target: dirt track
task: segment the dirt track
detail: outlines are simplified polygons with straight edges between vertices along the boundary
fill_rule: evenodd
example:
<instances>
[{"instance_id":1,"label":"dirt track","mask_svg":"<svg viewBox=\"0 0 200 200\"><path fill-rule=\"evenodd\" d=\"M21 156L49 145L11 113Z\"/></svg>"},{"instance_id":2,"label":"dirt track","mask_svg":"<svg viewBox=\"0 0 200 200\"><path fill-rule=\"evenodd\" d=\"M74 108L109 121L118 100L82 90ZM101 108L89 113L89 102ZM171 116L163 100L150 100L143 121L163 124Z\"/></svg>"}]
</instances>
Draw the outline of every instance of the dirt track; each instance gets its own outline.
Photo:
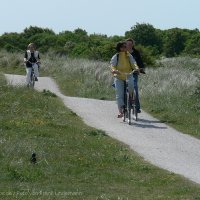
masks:
<instances>
[{"instance_id":1,"label":"dirt track","mask_svg":"<svg viewBox=\"0 0 200 200\"><path fill-rule=\"evenodd\" d=\"M40 77L39 80L36 84L36 89L40 91L47 89L54 93L61 98L66 106L78 114L83 119L85 123L93 127L104 130L108 135L130 146L130 148L139 153L146 160L155 165L181 175L197 183L200 183L200 140L181 133L171 128L143 111L139 116L139 121L132 124L131 126L126 123L123 123L121 119L116 119L116 114L117 108L115 102L73 97L68 97L61 94L56 84L51 78L45 77ZM22 85L25 81L25 76L15 75L5 75L9 83L15 85Z\"/></svg>"}]
</instances>

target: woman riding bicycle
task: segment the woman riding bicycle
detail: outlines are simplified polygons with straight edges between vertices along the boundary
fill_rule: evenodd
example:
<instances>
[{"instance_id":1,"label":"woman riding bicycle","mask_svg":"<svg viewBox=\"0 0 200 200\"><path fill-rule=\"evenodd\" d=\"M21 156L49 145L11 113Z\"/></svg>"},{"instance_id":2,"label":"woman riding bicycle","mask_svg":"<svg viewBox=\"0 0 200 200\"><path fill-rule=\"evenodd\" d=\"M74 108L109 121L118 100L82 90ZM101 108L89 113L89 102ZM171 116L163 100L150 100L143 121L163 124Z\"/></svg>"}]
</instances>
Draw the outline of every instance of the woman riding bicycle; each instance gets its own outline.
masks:
<instances>
[{"instance_id":1,"label":"woman riding bicycle","mask_svg":"<svg viewBox=\"0 0 200 200\"><path fill-rule=\"evenodd\" d=\"M117 53L112 57L110 62L111 66L111 71L114 77L115 90L116 94L116 99L118 107L119 112L118 117L119 118L123 117L124 99L124 82L127 78L128 84L128 89L130 92L135 90L134 89L133 80L133 76L128 76L126 77L125 73L130 73L134 70L138 71L139 73L139 69L132 55L127 51L126 42L118 42L116 46Z\"/></svg>"},{"instance_id":2,"label":"woman riding bicycle","mask_svg":"<svg viewBox=\"0 0 200 200\"><path fill-rule=\"evenodd\" d=\"M28 85L30 81L32 68L34 71L35 77L35 81L38 81L37 77L39 76L39 72L38 69L40 61L40 58L39 53L40 52L36 51L36 47L34 43L30 43L27 48L27 49L26 53L25 51L24 62L26 66L26 84Z\"/></svg>"}]
</instances>

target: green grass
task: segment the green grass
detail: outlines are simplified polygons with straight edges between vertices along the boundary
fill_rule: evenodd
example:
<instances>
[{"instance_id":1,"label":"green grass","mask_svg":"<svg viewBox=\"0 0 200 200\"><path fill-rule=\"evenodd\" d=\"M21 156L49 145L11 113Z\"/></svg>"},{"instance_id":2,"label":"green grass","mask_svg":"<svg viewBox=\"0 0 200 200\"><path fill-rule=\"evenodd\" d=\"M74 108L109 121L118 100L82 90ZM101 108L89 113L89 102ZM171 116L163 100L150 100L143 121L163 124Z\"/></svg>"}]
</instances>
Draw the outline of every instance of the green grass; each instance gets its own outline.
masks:
<instances>
[{"instance_id":1,"label":"green grass","mask_svg":"<svg viewBox=\"0 0 200 200\"><path fill-rule=\"evenodd\" d=\"M145 199L175 199L200 199L200 186L174 174L158 168L149 164L123 144L107 136L103 131L94 129L85 125L75 113L66 108L58 97L47 91L41 93L22 87L14 88L6 85L2 75L0 77L0 140L0 172L0 199L8 200L13 199L19 199L32 200L38 199L42 200L53 199L100 199L125 199ZM37 164L31 164L30 160L32 152L36 152L37 156Z\"/></svg>"},{"instance_id":2,"label":"green grass","mask_svg":"<svg viewBox=\"0 0 200 200\"><path fill-rule=\"evenodd\" d=\"M164 67L156 69L148 69L146 76L141 76L140 85L140 92L142 104L143 108L150 113L164 122L183 132L194 136L200 139L200 92L199 94L200 80L198 78L200 74L200 60L196 60L184 58L176 58L163 62Z\"/></svg>"},{"instance_id":3,"label":"green grass","mask_svg":"<svg viewBox=\"0 0 200 200\"><path fill-rule=\"evenodd\" d=\"M159 68L147 68L147 74L140 76L139 84L142 109L148 112L162 121L182 132L200 138L200 80L200 59L185 57L181 58L164 59L158 62L157 66L162 66ZM60 57L50 53L42 56L42 61L41 74L43 75L52 76L56 81L64 94L70 96L90 97L90 98L115 100L114 90L111 86L112 82L112 77L109 68L109 63L94 61L83 59L71 59L64 56ZM24 56L19 54L10 54L4 51L0 53L0 71L8 73L13 73L24 74L24 68L20 60Z\"/></svg>"},{"instance_id":4,"label":"green grass","mask_svg":"<svg viewBox=\"0 0 200 200\"><path fill-rule=\"evenodd\" d=\"M23 56L25 56L21 53L9 53L5 51L0 51L0 71L3 71L4 73L19 74L23 74L25 73L25 69L23 63Z\"/></svg>"},{"instance_id":5,"label":"green grass","mask_svg":"<svg viewBox=\"0 0 200 200\"><path fill-rule=\"evenodd\" d=\"M65 57L60 57L49 54L45 54L42 70L42 74L48 75L53 77L56 81L64 94L70 96L74 96L87 97L99 99L114 99L114 92L111 86L112 81L112 77L108 68L109 64L104 62L87 60L85 59L73 59Z\"/></svg>"}]
</instances>

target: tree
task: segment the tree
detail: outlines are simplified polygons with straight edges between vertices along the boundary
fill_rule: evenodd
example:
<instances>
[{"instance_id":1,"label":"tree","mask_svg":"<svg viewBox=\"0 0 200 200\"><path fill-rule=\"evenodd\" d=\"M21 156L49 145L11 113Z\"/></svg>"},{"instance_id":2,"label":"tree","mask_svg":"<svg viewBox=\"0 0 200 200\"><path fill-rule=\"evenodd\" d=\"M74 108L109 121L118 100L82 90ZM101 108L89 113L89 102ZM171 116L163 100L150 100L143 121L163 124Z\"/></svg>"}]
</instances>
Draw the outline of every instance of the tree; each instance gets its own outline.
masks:
<instances>
[{"instance_id":1,"label":"tree","mask_svg":"<svg viewBox=\"0 0 200 200\"><path fill-rule=\"evenodd\" d=\"M165 56L170 57L172 57L178 55L184 50L185 38L185 37L181 29L177 28L173 28L166 31L166 34L164 40L164 49L163 49Z\"/></svg>"},{"instance_id":2,"label":"tree","mask_svg":"<svg viewBox=\"0 0 200 200\"><path fill-rule=\"evenodd\" d=\"M152 25L143 23L144 24L139 24L138 22L135 26L131 27L131 30L126 32L125 33L126 38L132 38L137 42L135 43L140 44L144 46L160 46L160 39L157 34L156 30Z\"/></svg>"},{"instance_id":3,"label":"tree","mask_svg":"<svg viewBox=\"0 0 200 200\"><path fill-rule=\"evenodd\" d=\"M80 42L87 42L88 40L88 36L86 31L79 28L77 29L75 29L73 33L74 33L75 42L79 43Z\"/></svg>"},{"instance_id":4,"label":"tree","mask_svg":"<svg viewBox=\"0 0 200 200\"><path fill-rule=\"evenodd\" d=\"M187 54L194 55L198 55L199 57L200 53L200 33L197 33L191 37L187 42L186 44L185 51Z\"/></svg>"},{"instance_id":5,"label":"tree","mask_svg":"<svg viewBox=\"0 0 200 200\"><path fill-rule=\"evenodd\" d=\"M0 47L4 47L7 51L13 51L11 52L18 51L24 51L25 46L26 48L25 40L22 36L21 34L15 33L4 33L0 38L1 44L2 46Z\"/></svg>"},{"instance_id":6,"label":"tree","mask_svg":"<svg viewBox=\"0 0 200 200\"><path fill-rule=\"evenodd\" d=\"M23 35L25 38L29 38L37 34L46 33L50 35L55 35L55 33L51 30L47 28L42 28L34 26L30 26L29 28L25 28L23 34Z\"/></svg>"}]
</instances>

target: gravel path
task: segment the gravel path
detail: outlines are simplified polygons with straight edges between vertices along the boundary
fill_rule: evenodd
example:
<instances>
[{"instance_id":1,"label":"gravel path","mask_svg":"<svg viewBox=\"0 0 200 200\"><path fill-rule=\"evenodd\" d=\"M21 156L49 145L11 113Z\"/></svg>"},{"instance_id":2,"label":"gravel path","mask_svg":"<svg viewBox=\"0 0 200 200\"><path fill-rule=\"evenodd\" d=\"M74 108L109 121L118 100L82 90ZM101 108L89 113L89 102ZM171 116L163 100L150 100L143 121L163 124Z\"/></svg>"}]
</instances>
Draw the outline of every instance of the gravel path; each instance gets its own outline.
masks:
<instances>
[{"instance_id":1,"label":"gravel path","mask_svg":"<svg viewBox=\"0 0 200 200\"><path fill-rule=\"evenodd\" d=\"M179 174L197 183L200 183L200 140L177 131L149 115L143 111L139 116L139 121L129 125L126 123L122 122L122 119L116 119L117 107L115 102L82 98L68 97L61 94L57 85L51 78L45 77L40 77L38 82L36 82L36 89L40 91L47 89L54 93L61 98L66 106L78 114L84 121L88 125L105 131L110 136L128 145L146 160L155 165L177 174ZM6 74L5 76L10 84L17 85L24 84L25 77L20 75L10 75Z\"/></svg>"}]
</instances>

